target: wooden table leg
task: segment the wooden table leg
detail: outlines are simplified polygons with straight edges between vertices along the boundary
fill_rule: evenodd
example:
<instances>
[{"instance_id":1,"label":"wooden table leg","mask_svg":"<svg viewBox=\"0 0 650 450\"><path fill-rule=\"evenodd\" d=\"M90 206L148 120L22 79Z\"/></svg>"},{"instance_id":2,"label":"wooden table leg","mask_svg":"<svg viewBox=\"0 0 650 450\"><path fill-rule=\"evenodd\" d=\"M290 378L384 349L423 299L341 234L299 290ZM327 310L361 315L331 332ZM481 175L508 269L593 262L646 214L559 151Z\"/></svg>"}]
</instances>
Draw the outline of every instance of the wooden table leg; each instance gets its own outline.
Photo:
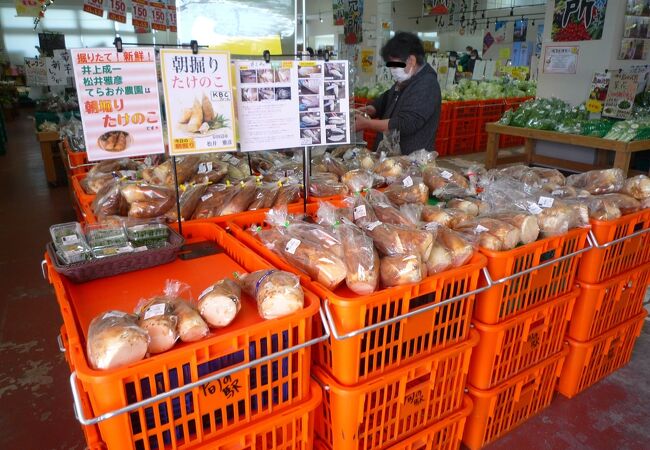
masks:
<instances>
[{"instance_id":1,"label":"wooden table leg","mask_svg":"<svg viewBox=\"0 0 650 450\"><path fill-rule=\"evenodd\" d=\"M631 152L616 151L614 163L614 168L619 168L623 170L626 177L627 175L631 158Z\"/></svg>"},{"instance_id":2,"label":"wooden table leg","mask_svg":"<svg viewBox=\"0 0 650 450\"><path fill-rule=\"evenodd\" d=\"M52 142L42 141L40 144L45 173L47 182L51 184L56 184L57 180L56 172L54 162L54 156L52 150Z\"/></svg>"},{"instance_id":3,"label":"wooden table leg","mask_svg":"<svg viewBox=\"0 0 650 450\"><path fill-rule=\"evenodd\" d=\"M526 164L531 164L534 158L535 150L535 140L531 138L525 138L524 144L525 154L525 160Z\"/></svg>"},{"instance_id":4,"label":"wooden table leg","mask_svg":"<svg viewBox=\"0 0 650 450\"><path fill-rule=\"evenodd\" d=\"M498 150L499 134L492 132L488 132L487 135L486 158L485 164L487 169L495 168L497 164L498 158Z\"/></svg>"},{"instance_id":5,"label":"wooden table leg","mask_svg":"<svg viewBox=\"0 0 650 450\"><path fill-rule=\"evenodd\" d=\"M596 167L601 168L609 166L608 159L608 150L598 149L596 151Z\"/></svg>"}]
</instances>

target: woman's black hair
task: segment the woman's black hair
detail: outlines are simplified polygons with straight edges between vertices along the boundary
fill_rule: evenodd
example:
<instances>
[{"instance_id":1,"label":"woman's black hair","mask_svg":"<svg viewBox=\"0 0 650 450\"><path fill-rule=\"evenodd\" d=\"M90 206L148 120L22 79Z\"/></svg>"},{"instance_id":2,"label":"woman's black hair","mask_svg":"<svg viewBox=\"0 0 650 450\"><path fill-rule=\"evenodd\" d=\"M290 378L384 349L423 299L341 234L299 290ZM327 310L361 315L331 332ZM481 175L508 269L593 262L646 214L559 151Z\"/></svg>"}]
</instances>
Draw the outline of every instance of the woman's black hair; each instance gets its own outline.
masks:
<instances>
[{"instance_id":1,"label":"woman's black hair","mask_svg":"<svg viewBox=\"0 0 650 450\"><path fill-rule=\"evenodd\" d=\"M422 65L424 62L424 54L425 54L422 42L415 34L407 32L398 32L381 48L381 55L384 61L388 61L389 58L398 58L402 61L406 61L410 55L415 56L418 65Z\"/></svg>"}]
</instances>

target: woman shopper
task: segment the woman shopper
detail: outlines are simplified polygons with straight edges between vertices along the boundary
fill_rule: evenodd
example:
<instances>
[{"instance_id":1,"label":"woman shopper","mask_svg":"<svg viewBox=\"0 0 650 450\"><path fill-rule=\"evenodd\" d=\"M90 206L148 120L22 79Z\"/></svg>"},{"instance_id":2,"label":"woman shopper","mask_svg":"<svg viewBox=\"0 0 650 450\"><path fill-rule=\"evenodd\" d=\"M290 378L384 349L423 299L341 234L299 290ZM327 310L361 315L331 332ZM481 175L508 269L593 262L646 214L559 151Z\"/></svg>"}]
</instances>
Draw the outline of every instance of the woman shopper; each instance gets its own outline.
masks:
<instances>
[{"instance_id":1,"label":"woman shopper","mask_svg":"<svg viewBox=\"0 0 650 450\"><path fill-rule=\"evenodd\" d=\"M433 150L441 109L441 94L436 72L424 59L424 51L422 43L416 35L408 32L399 32L382 47L381 54L395 81L394 85L379 97L370 105L362 109L368 116L356 114L356 130L371 130L384 134L394 130L399 131L401 154L409 154L420 149ZM377 143L382 139L378 136Z\"/></svg>"}]
</instances>

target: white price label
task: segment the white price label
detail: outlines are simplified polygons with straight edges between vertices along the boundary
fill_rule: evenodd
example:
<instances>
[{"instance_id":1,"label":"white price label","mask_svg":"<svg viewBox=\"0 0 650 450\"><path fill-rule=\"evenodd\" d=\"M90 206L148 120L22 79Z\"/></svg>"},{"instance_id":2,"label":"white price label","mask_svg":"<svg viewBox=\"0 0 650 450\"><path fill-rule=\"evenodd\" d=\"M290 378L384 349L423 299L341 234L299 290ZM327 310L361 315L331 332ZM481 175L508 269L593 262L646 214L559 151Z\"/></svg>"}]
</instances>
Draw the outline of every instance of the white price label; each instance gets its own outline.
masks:
<instances>
[{"instance_id":1,"label":"white price label","mask_svg":"<svg viewBox=\"0 0 650 450\"><path fill-rule=\"evenodd\" d=\"M430 222L425 225L425 229L428 231L436 231L439 227L440 226L439 223L435 222Z\"/></svg>"},{"instance_id":2,"label":"white price label","mask_svg":"<svg viewBox=\"0 0 650 450\"><path fill-rule=\"evenodd\" d=\"M144 246L136 247L132 250L135 252L138 252L147 251L148 249L146 245Z\"/></svg>"},{"instance_id":3,"label":"white price label","mask_svg":"<svg viewBox=\"0 0 650 450\"><path fill-rule=\"evenodd\" d=\"M129 246L124 246L126 247L117 248L116 250L118 254L126 253L130 253L133 252L134 249L133 248Z\"/></svg>"},{"instance_id":4,"label":"white price label","mask_svg":"<svg viewBox=\"0 0 650 450\"><path fill-rule=\"evenodd\" d=\"M201 197L201 201L204 202L211 198L214 195L211 193L207 194L206 194Z\"/></svg>"},{"instance_id":5,"label":"white price label","mask_svg":"<svg viewBox=\"0 0 650 450\"><path fill-rule=\"evenodd\" d=\"M213 169L212 162L207 162L205 163L200 163L199 166L198 170L198 174L202 174L210 172Z\"/></svg>"},{"instance_id":6,"label":"white price label","mask_svg":"<svg viewBox=\"0 0 650 450\"><path fill-rule=\"evenodd\" d=\"M232 157L229 159L229 163L236 166L240 163L240 160L238 158Z\"/></svg>"},{"instance_id":7,"label":"white price label","mask_svg":"<svg viewBox=\"0 0 650 450\"><path fill-rule=\"evenodd\" d=\"M63 236L62 239L63 244L73 244L79 242L79 238L76 234L74 235Z\"/></svg>"},{"instance_id":8,"label":"white price label","mask_svg":"<svg viewBox=\"0 0 650 450\"><path fill-rule=\"evenodd\" d=\"M453 174L450 172L446 170L443 170L440 175L447 180L449 180L452 178Z\"/></svg>"},{"instance_id":9,"label":"white price label","mask_svg":"<svg viewBox=\"0 0 650 450\"><path fill-rule=\"evenodd\" d=\"M201 299L207 295L215 289L215 285L212 285L203 290L199 296L199 299Z\"/></svg>"},{"instance_id":10,"label":"white price label","mask_svg":"<svg viewBox=\"0 0 650 450\"><path fill-rule=\"evenodd\" d=\"M383 223L379 221L375 221L366 225L366 229L369 231L372 231Z\"/></svg>"},{"instance_id":11,"label":"white price label","mask_svg":"<svg viewBox=\"0 0 650 450\"><path fill-rule=\"evenodd\" d=\"M403 185L406 187L412 187L413 185L413 181L411 177L412 176L407 176L403 181Z\"/></svg>"},{"instance_id":12,"label":"white price label","mask_svg":"<svg viewBox=\"0 0 650 450\"><path fill-rule=\"evenodd\" d=\"M160 303L153 305L147 309L144 316L144 320L146 320L150 318L162 315L165 313L165 309L166 305L163 303Z\"/></svg>"},{"instance_id":13,"label":"white price label","mask_svg":"<svg viewBox=\"0 0 650 450\"><path fill-rule=\"evenodd\" d=\"M227 153L223 155L222 160L222 161L226 162L232 158L232 155L228 153Z\"/></svg>"},{"instance_id":14,"label":"white price label","mask_svg":"<svg viewBox=\"0 0 650 450\"><path fill-rule=\"evenodd\" d=\"M357 220L361 218L366 217L367 214L365 205L361 205L354 208L353 216L354 214L354 219Z\"/></svg>"},{"instance_id":15,"label":"white price label","mask_svg":"<svg viewBox=\"0 0 650 450\"><path fill-rule=\"evenodd\" d=\"M549 208L553 206L554 200L552 197L539 196L538 205L544 208Z\"/></svg>"},{"instance_id":16,"label":"white price label","mask_svg":"<svg viewBox=\"0 0 650 450\"><path fill-rule=\"evenodd\" d=\"M479 224L478 224L475 229L476 232L480 233L489 231L489 229Z\"/></svg>"},{"instance_id":17,"label":"white price label","mask_svg":"<svg viewBox=\"0 0 650 450\"><path fill-rule=\"evenodd\" d=\"M528 208L527 208L529 212L536 215L541 213L542 212L542 208L537 204L533 202L528 202Z\"/></svg>"},{"instance_id":18,"label":"white price label","mask_svg":"<svg viewBox=\"0 0 650 450\"><path fill-rule=\"evenodd\" d=\"M295 238L291 238L286 245L285 250L287 252L291 254L295 254L295 252L298 247L301 243L301 241Z\"/></svg>"},{"instance_id":19,"label":"white price label","mask_svg":"<svg viewBox=\"0 0 650 450\"><path fill-rule=\"evenodd\" d=\"M565 193L561 190L555 190L551 192L551 195L554 196L561 196Z\"/></svg>"}]
</instances>

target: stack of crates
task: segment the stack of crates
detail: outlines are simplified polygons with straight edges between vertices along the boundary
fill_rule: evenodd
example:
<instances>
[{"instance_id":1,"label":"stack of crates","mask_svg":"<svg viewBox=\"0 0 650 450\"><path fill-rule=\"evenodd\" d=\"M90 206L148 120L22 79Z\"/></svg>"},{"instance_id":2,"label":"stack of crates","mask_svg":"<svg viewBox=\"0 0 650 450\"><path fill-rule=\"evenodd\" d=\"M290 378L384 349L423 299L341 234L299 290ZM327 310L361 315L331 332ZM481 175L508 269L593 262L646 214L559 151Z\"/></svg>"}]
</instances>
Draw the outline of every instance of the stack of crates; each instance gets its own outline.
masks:
<instances>
[{"instance_id":1,"label":"stack of crates","mask_svg":"<svg viewBox=\"0 0 650 450\"><path fill-rule=\"evenodd\" d=\"M487 142L487 134L484 126L488 123L496 122L500 120L503 114L505 107L505 99L494 99L492 100L488 100L480 101L478 109L478 119L475 144L474 149L475 152L482 152L486 150Z\"/></svg>"},{"instance_id":2,"label":"stack of crates","mask_svg":"<svg viewBox=\"0 0 650 450\"><path fill-rule=\"evenodd\" d=\"M120 300L130 304L131 299L115 299L114 291L125 292L124 296L156 291L168 277L181 277L195 288L213 282L210 275L217 266L222 272L234 270L254 271L271 269L270 265L216 225L208 223L188 223L182 227L188 248L195 244L204 250L210 246L217 246L217 253L201 257L178 259L170 264L75 285L59 274L48 263L48 278L54 287L64 321L59 342L74 375L71 379L77 416L82 424L88 447L93 450L161 450L165 449L220 450L245 449L254 450L313 448L314 415L322 400L321 388L311 379L311 344L315 343L314 325L319 315L320 302L316 295L305 290L305 307L294 314L271 321L261 320L254 302L245 302L235 322L221 332L194 343L179 343L171 350L122 367L103 371L90 367L85 350L85 331L91 318L103 311L120 308ZM128 289L136 284L141 290Z\"/></svg>"},{"instance_id":3,"label":"stack of crates","mask_svg":"<svg viewBox=\"0 0 650 450\"><path fill-rule=\"evenodd\" d=\"M439 156L447 156L449 153L450 136L452 115L452 111L454 103L445 101L441 105L441 110L435 143L434 150L438 152Z\"/></svg>"},{"instance_id":4,"label":"stack of crates","mask_svg":"<svg viewBox=\"0 0 650 450\"><path fill-rule=\"evenodd\" d=\"M563 369L558 388L560 393L570 398L601 380L630 361L636 340L640 334L646 314L643 303L650 276L650 208L610 221L591 221L593 249L586 253L580 264L577 277L581 289L567 334L570 350Z\"/></svg>"},{"instance_id":5,"label":"stack of crates","mask_svg":"<svg viewBox=\"0 0 650 450\"><path fill-rule=\"evenodd\" d=\"M312 374L323 389L323 402L315 417L316 448L332 450L387 449L458 449L460 445L465 421L472 407L465 391L471 352L478 342L478 334L470 328L474 297L487 258L477 253L467 265L425 278L421 283L384 289L365 296L356 295L344 285L332 291L298 270L281 257L267 249L257 237L246 231L252 223L263 224L263 216L250 215L227 223L232 234L276 267L299 274L303 285L320 297L332 334L330 339L314 347ZM319 205L309 204L307 214L315 214Z\"/></svg>"},{"instance_id":6,"label":"stack of crates","mask_svg":"<svg viewBox=\"0 0 650 450\"><path fill-rule=\"evenodd\" d=\"M454 155L459 155L471 153L475 151L475 145L480 101L466 101L459 102L453 107L451 121L449 150L449 154Z\"/></svg>"},{"instance_id":7,"label":"stack of crates","mask_svg":"<svg viewBox=\"0 0 650 450\"><path fill-rule=\"evenodd\" d=\"M566 354L565 334L578 292L574 283L579 260L586 248L588 229L574 229L563 235L544 239L508 251L498 252L480 249L488 259L488 268L493 284L491 288L477 296L472 324L481 337L479 343L472 354L468 378L468 390L475 407L467 420L463 441L471 450L478 449L494 441L532 417L551 403Z\"/></svg>"}]
</instances>

